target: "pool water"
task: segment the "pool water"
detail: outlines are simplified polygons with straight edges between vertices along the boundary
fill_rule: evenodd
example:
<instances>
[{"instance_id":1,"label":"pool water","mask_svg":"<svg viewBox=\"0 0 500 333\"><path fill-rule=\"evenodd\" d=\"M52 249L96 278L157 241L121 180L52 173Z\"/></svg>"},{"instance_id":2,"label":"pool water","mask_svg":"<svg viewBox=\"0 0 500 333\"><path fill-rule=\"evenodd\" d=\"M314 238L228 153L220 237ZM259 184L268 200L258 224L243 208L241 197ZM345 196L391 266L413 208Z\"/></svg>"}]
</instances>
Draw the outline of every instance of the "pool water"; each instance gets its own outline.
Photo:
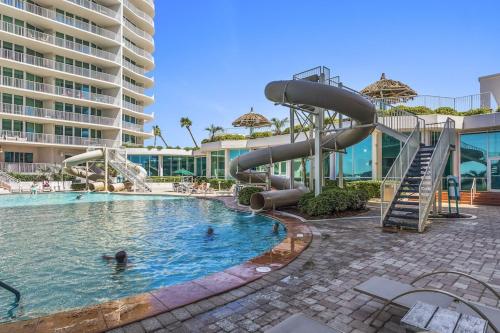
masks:
<instances>
[{"instance_id":1,"label":"pool water","mask_svg":"<svg viewBox=\"0 0 500 333\"><path fill-rule=\"evenodd\" d=\"M262 216L228 210L221 202L178 197L100 194L87 194L80 200L76 200L76 193L50 194L0 196L0 280L18 289L22 295L21 304L9 313L14 298L11 293L0 288L0 322L31 318L120 298L195 279L233 266L255 257L276 245L286 236L283 227L277 235L272 232L273 220ZM113 255L120 250L127 250L131 264L125 269L101 259L103 254ZM211 237L206 236L206 230L211 225L216 233Z\"/></svg>"}]
</instances>

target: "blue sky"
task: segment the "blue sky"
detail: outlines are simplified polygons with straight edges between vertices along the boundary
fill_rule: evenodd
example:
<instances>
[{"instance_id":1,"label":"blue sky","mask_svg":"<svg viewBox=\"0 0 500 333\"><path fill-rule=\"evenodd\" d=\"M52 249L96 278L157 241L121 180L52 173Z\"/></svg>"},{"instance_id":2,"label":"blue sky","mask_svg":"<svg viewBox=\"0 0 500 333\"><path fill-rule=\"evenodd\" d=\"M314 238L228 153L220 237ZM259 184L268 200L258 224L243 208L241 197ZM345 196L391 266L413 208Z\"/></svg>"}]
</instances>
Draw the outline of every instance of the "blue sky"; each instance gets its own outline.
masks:
<instances>
[{"instance_id":1,"label":"blue sky","mask_svg":"<svg viewBox=\"0 0 500 333\"><path fill-rule=\"evenodd\" d=\"M274 105L265 99L263 89L269 81L289 78L295 73L320 65L328 66L347 85L359 90L378 79L383 71L390 78L404 81L419 93L444 96L461 96L479 92L478 76L500 72L500 19L500 0L471 1L455 0L414 1L268 0L156 0L156 18L155 85L154 92L156 103L147 110L155 113L155 120L147 126L159 125L169 145L193 146L187 132L179 126L179 117L188 116L193 122L193 132L198 141L206 137L205 127L212 123L228 128L233 120L253 107L255 111L270 117L287 117L287 110Z\"/></svg>"}]
</instances>

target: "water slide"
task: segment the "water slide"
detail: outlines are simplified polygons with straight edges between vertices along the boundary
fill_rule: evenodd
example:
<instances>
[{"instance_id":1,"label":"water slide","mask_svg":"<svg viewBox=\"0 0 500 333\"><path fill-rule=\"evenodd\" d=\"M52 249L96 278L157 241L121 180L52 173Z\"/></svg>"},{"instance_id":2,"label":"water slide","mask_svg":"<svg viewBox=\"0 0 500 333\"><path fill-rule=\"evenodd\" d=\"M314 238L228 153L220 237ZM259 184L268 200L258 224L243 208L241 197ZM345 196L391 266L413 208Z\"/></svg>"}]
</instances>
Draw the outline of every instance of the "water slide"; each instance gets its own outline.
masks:
<instances>
[{"instance_id":1,"label":"water slide","mask_svg":"<svg viewBox=\"0 0 500 333\"><path fill-rule=\"evenodd\" d=\"M97 170L88 171L84 168L77 166L86 162L100 160L104 159L104 151L100 149L94 150L71 157L63 161L65 173L81 178L87 178L95 183L89 184L90 190L100 191L105 189L105 175L95 171ZM121 167L119 171L132 171L137 177L146 178L147 172L140 166L129 162L124 166L120 167L120 166L124 161L116 161L110 158L108 162L116 168ZM109 184L109 190L113 192L120 191L131 188L132 183L128 182L124 183ZM116 153L111 155L116 158ZM131 179L132 175L128 174L128 175Z\"/></svg>"},{"instance_id":2,"label":"water slide","mask_svg":"<svg viewBox=\"0 0 500 333\"><path fill-rule=\"evenodd\" d=\"M352 119L354 125L367 125L362 127L349 128L323 136L321 140L326 149L344 149L361 141L371 134L374 129L375 106L362 96L341 88L304 80L289 80L287 81L274 81L268 84L265 89L265 95L271 102L299 105L304 108L319 108L333 110ZM249 152L234 159L230 165L230 174L239 181L246 183L266 183L266 176L261 173L252 172L251 169L272 163L307 157L314 154L314 139L308 140L261 149ZM294 188L290 189L290 179L271 175L270 180L273 191L267 191L253 194L251 198L251 208L256 211L260 211L278 207L296 204L302 195L310 191L305 185L299 182L294 182Z\"/></svg>"}]
</instances>

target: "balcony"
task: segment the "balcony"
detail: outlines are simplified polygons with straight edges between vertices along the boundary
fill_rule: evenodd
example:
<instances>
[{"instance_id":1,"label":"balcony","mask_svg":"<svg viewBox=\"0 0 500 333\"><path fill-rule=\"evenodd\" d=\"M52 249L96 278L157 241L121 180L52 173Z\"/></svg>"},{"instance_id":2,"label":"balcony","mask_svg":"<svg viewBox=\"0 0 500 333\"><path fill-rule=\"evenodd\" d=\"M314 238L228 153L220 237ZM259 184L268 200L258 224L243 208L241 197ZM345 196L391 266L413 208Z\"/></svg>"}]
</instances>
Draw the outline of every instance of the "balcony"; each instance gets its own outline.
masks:
<instances>
[{"instance_id":1,"label":"balcony","mask_svg":"<svg viewBox=\"0 0 500 333\"><path fill-rule=\"evenodd\" d=\"M123 101L123 108L125 108L132 111L139 113L144 113L144 106L135 104L125 101Z\"/></svg>"},{"instance_id":2,"label":"balcony","mask_svg":"<svg viewBox=\"0 0 500 333\"><path fill-rule=\"evenodd\" d=\"M125 26L129 29L134 33L140 37L147 40L148 41L152 44L154 45L154 41L152 36L145 31L137 27L128 21L129 20L124 19L123 21ZM1 1L7 1L5 0L0 0Z\"/></svg>"},{"instance_id":3,"label":"balcony","mask_svg":"<svg viewBox=\"0 0 500 333\"><path fill-rule=\"evenodd\" d=\"M50 163L18 163L4 162L0 162L0 170L6 172L14 173L31 174L36 174L40 172L40 170L44 170L51 169L55 167L59 167L61 166L56 164Z\"/></svg>"},{"instance_id":4,"label":"balcony","mask_svg":"<svg viewBox=\"0 0 500 333\"><path fill-rule=\"evenodd\" d=\"M67 1L77 5L88 9L107 16L114 19L117 19L118 13L110 8L103 6L92 1L86 0L65 0Z\"/></svg>"},{"instance_id":5,"label":"balcony","mask_svg":"<svg viewBox=\"0 0 500 333\"><path fill-rule=\"evenodd\" d=\"M144 132L144 125L140 124L136 124L124 121L123 120L122 125L123 128L138 132Z\"/></svg>"},{"instance_id":6,"label":"balcony","mask_svg":"<svg viewBox=\"0 0 500 333\"><path fill-rule=\"evenodd\" d=\"M128 69L135 73L140 75L145 76L146 72L146 69L142 67L137 66L125 60L123 62L123 66Z\"/></svg>"},{"instance_id":7,"label":"balcony","mask_svg":"<svg viewBox=\"0 0 500 333\"><path fill-rule=\"evenodd\" d=\"M61 111L52 109L38 108L29 106L6 104L0 104L0 114L16 115L23 116L36 117L46 119L84 123L116 127L119 126L118 118L113 118L83 114Z\"/></svg>"},{"instance_id":8,"label":"balcony","mask_svg":"<svg viewBox=\"0 0 500 333\"><path fill-rule=\"evenodd\" d=\"M118 36L115 32L72 18L67 17L59 13L54 10L45 8L22 0L0 0L0 4L2 3L6 5L9 5L17 9L49 19L82 30L101 36L111 39L116 41Z\"/></svg>"},{"instance_id":9,"label":"balcony","mask_svg":"<svg viewBox=\"0 0 500 333\"><path fill-rule=\"evenodd\" d=\"M0 84L3 86L24 89L49 94L89 101L114 105L116 104L116 99L112 96L100 94L68 88L31 81L27 80L4 76L0 76Z\"/></svg>"},{"instance_id":10,"label":"balcony","mask_svg":"<svg viewBox=\"0 0 500 333\"><path fill-rule=\"evenodd\" d=\"M135 85L129 82L125 81L123 81L123 87L124 87L139 94L144 95L145 95L145 88L141 86Z\"/></svg>"},{"instance_id":11,"label":"balcony","mask_svg":"<svg viewBox=\"0 0 500 333\"><path fill-rule=\"evenodd\" d=\"M154 62L154 59L151 53L139 47L138 47L127 40L125 39L123 39L124 46L129 49L134 53L152 62Z\"/></svg>"},{"instance_id":12,"label":"balcony","mask_svg":"<svg viewBox=\"0 0 500 333\"><path fill-rule=\"evenodd\" d=\"M116 62L117 55L107 51L102 50L81 44L72 42L58 37L41 32L14 25L10 23L5 22L1 22L0 27L1 31L15 34L24 37L71 50L100 58L111 61Z\"/></svg>"},{"instance_id":13,"label":"balcony","mask_svg":"<svg viewBox=\"0 0 500 333\"><path fill-rule=\"evenodd\" d=\"M153 18L143 11L134 5L128 0L123 0L123 2L125 6L126 7L137 16L144 20L145 21L150 25L154 27L154 22Z\"/></svg>"},{"instance_id":14,"label":"balcony","mask_svg":"<svg viewBox=\"0 0 500 333\"><path fill-rule=\"evenodd\" d=\"M98 80L107 81L107 82L116 83L117 80L115 76L102 72L98 72L96 71L59 62L53 61L55 60L29 55L24 53L18 52L11 50L0 48L0 58L6 59L26 64L45 68L68 73Z\"/></svg>"},{"instance_id":15,"label":"balcony","mask_svg":"<svg viewBox=\"0 0 500 333\"><path fill-rule=\"evenodd\" d=\"M117 147L120 143L119 141L103 139L78 137L41 133L24 132L5 130L0 130L0 141L4 142L23 143L32 143L47 144L66 145L87 146L110 147Z\"/></svg>"}]
</instances>

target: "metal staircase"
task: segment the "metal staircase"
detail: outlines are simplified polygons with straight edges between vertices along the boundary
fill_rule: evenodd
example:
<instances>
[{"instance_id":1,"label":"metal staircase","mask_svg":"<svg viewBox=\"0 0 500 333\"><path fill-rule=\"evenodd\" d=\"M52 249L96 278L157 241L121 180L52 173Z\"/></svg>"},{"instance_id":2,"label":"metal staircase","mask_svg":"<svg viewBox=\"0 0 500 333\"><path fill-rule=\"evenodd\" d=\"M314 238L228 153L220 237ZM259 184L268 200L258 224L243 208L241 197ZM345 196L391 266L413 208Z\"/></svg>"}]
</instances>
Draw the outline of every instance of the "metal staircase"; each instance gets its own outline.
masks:
<instances>
[{"instance_id":1,"label":"metal staircase","mask_svg":"<svg viewBox=\"0 0 500 333\"><path fill-rule=\"evenodd\" d=\"M443 123L426 125L422 119L410 113L393 108L379 112L377 120L377 129L404 142L403 147L381 184L381 226L386 227L392 227L412 229L422 232L427 224L427 218L431 209L432 203L435 199L435 193L441 183L441 178L447 163L450 151L454 149L454 137L455 125L453 120L449 118Z\"/></svg>"},{"instance_id":2,"label":"metal staircase","mask_svg":"<svg viewBox=\"0 0 500 333\"><path fill-rule=\"evenodd\" d=\"M108 149L108 161L111 166L124 176L127 180L131 182L138 191L145 192L151 192L150 187L146 184L145 179L145 175L141 174L139 166L129 161L125 156L125 152L117 149Z\"/></svg>"},{"instance_id":3,"label":"metal staircase","mask_svg":"<svg viewBox=\"0 0 500 333\"><path fill-rule=\"evenodd\" d=\"M7 173L1 170L0 171L0 188L3 188L10 192L21 192L21 186L20 181L15 178L11 176Z\"/></svg>"}]
</instances>

